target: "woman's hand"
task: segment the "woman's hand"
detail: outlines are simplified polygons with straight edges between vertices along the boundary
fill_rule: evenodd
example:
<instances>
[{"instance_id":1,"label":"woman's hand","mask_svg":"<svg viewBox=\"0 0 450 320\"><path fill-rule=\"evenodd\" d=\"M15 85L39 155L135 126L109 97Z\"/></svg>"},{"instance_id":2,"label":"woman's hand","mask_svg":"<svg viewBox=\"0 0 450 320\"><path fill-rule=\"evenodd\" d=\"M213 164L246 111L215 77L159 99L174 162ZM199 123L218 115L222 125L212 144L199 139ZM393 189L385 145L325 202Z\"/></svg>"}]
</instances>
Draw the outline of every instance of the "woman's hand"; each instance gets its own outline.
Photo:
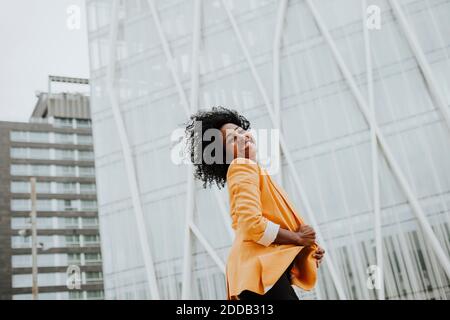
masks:
<instances>
[{"instance_id":1,"label":"woman's hand","mask_svg":"<svg viewBox=\"0 0 450 320\"><path fill-rule=\"evenodd\" d=\"M316 264L318 268L321 263L325 253L325 250L319 246L318 246L313 256L316 260Z\"/></svg>"},{"instance_id":2,"label":"woman's hand","mask_svg":"<svg viewBox=\"0 0 450 320\"><path fill-rule=\"evenodd\" d=\"M302 246L309 246L314 244L316 239L316 235L314 230L311 226L305 225L300 227L300 229L296 232L297 238L297 245Z\"/></svg>"}]
</instances>

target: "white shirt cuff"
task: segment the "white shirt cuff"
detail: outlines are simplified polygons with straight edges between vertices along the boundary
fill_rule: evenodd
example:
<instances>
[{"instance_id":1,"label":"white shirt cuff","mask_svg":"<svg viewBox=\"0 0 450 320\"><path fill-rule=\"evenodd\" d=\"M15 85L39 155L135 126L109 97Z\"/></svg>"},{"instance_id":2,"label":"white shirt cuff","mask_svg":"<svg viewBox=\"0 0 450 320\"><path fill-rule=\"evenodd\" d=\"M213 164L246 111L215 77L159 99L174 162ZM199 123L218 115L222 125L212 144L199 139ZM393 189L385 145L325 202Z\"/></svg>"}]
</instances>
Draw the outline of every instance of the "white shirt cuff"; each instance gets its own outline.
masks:
<instances>
[{"instance_id":1,"label":"white shirt cuff","mask_svg":"<svg viewBox=\"0 0 450 320\"><path fill-rule=\"evenodd\" d=\"M266 246L266 247L273 243L276 238L277 237L280 226L279 224L275 224L269 220L267 222L266 228L263 235L257 242L259 244Z\"/></svg>"}]
</instances>

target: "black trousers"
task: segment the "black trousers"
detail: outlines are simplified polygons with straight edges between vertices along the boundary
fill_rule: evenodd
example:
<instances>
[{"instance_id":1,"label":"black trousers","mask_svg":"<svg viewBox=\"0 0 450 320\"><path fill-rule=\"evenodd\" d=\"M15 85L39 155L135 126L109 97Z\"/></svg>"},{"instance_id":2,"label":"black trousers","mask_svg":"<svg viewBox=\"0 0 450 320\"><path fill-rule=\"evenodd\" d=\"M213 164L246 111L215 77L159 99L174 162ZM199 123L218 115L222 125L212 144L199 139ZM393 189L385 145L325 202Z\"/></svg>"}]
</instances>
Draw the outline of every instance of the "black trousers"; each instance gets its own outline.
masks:
<instances>
[{"instance_id":1,"label":"black trousers","mask_svg":"<svg viewBox=\"0 0 450 320\"><path fill-rule=\"evenodd\" d=\"M292 263L288 268L277 281L271 289L263 295L258 294L249 290L245 290L239 294L239 299L242 300L300 300L291 285L290 280L290 271Z\"/></svg>"}]
</instances>

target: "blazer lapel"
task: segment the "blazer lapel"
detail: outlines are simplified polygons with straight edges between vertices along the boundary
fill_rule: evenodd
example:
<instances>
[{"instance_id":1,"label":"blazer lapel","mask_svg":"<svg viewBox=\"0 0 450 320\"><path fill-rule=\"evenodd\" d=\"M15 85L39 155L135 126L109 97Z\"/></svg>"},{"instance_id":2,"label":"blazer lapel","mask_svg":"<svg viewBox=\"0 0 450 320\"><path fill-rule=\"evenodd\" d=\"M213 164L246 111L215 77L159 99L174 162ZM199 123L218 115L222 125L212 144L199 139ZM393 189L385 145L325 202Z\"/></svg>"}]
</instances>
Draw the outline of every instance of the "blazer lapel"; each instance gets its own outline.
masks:
<instances>
[{"instance_id":1,"label":"blazer lapel","mask_svg":"<svg viewBox=\"0 0 450 320\"><path fill-rule=\"evenodd\" d=\"M278 184L274 181L272 179L270 175L266 172L265 173L269 180L269 181L277 192L281 197L291 211L294 215L294 216L301 226L303 224L303 220L299 217L293 205L289 200L287 195L283 189L282 187L278 186Z\"/></svg>"}]
</instances>

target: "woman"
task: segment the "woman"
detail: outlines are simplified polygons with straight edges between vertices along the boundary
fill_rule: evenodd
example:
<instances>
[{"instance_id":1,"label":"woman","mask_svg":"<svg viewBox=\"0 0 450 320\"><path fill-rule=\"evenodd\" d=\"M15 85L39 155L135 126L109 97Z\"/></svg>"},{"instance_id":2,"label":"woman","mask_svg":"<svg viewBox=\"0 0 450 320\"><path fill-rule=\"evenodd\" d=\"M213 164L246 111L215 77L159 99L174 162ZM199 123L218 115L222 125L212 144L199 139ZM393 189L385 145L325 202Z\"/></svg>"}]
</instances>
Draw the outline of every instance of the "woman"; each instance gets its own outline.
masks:
<instances>
[{"instance_id":1,"label":"woman","mask_svg":"<svg viewBox=\"0 0 450 320\"><path fill-rule=\"evenodd\" d=\"M295 285L306 290L312 289L316 281L316 271L324 255L324 250L315 243L315 230L303 223L283 189L274 182L266 171L256 161L256 146L254 138L249 131L250 125L249 121L235 111L216 106L209 111L202 111L192 115L186 129L189 152L195 167L194 176L204 182L204 188L215 183L220 188L228 185L232 223L236 235L229 254L226 270L227 298L234 300L271 299L286 300L299 300L291 285ZM213 143L217 148L210 148Z\"/></svg>"}]
</instances>

